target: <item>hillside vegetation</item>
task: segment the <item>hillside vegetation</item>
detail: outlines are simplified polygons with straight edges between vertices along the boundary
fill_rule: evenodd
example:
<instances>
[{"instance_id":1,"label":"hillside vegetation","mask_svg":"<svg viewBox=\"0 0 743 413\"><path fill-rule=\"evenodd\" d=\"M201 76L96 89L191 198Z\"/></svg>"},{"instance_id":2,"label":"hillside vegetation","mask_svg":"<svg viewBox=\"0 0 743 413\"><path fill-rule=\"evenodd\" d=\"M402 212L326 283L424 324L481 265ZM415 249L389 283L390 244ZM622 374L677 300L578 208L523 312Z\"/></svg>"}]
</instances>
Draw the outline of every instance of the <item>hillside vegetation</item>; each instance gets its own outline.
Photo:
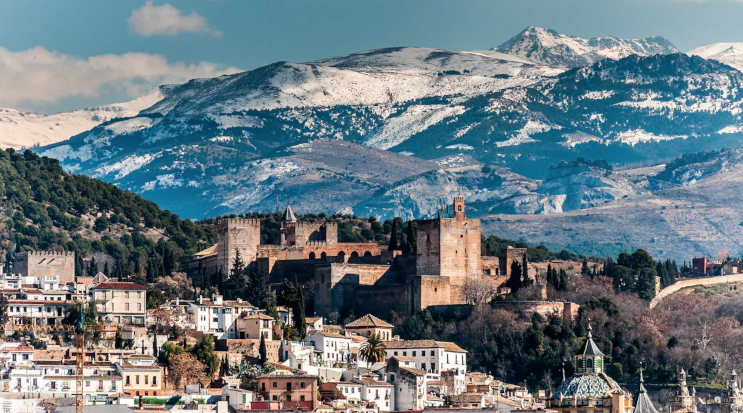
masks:
<instances>
[{"instance_id":1,"label":"hillside vegetation","mask_svg":"<svg viewBox=\"0 0 743 413\"><path fill-rule=\"evenodd\" d=\"M9 149L0 152L0 219L4 224L0 233L0 240L4 254L29 250L42 250L75 251L78 257L77 272L82 273L83 269L91 266L83 263L83 257L105 257L105 263L99 259L100 267L89 271L108 269L112 275L146 275L151 279L182 268L191 254L216 241L212 228L181 219L177 215L161 209L154 203L104 182L83 176L66 173L56 160L39 156L30 151L19 153ZM3 256L7 263L9 257Z\"/></svg>"}]
</instances>

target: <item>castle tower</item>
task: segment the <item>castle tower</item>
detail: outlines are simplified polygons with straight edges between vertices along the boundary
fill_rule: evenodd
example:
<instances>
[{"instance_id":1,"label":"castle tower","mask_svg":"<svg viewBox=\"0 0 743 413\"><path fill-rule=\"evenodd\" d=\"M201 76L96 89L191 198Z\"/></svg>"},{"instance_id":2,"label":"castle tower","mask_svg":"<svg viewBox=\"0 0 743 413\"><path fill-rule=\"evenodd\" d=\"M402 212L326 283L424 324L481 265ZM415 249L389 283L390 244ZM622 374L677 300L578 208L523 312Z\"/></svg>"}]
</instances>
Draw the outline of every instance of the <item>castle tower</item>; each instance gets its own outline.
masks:
<instances>
[{"instance_id":1,"label":"castle tower","mask_svg":"<svg viewBox=\"0 0 743 413\"><path fill-rule=\"evenodd\" d=\"M217 251L217 270L221 269L223 279L227 278L236 256L236 251L239 251L243 262L247 265L253 263L256 259L258 246L260 245L260 220L256 219L224 219L217 223L218 242Z\"/></svg>"},{"instance_id":2,"label":"castle tower","mask_svg":"<svg viewBox=\"0 0 743 413\"><path fill-rule=\"evenodd\" d=\"M454 215L455 219L459 222L466 220L464 197L455 197L454 200L453 207Z\"/></svg>"},{"instance_id":3,"label":"castle tower","mask_svg":"<svg viewBox=\"0 0 743 413\"><path fill-rule=\"evenodd\" d=\"M417 276L426 275L448 277L452 279L452 285L463 285L466 278L482 277L481 262L481 234L480 219L466 219L464 200L461 196L454 199L454 218L440 218L419 221L417 227Z\"/></svg>"},{"instance_id":4,"label":"castle tower","mask_svg":"<svg viewBox=\"0 0 743 413\"><path fill-rule=\"evenodd\" d=\"M286 210L282 216L281 225L280 223L281 245L283 246L290 246L295 245L295 238L297 219L290 206L287 204Z\"/></svg>"}]
</instances>

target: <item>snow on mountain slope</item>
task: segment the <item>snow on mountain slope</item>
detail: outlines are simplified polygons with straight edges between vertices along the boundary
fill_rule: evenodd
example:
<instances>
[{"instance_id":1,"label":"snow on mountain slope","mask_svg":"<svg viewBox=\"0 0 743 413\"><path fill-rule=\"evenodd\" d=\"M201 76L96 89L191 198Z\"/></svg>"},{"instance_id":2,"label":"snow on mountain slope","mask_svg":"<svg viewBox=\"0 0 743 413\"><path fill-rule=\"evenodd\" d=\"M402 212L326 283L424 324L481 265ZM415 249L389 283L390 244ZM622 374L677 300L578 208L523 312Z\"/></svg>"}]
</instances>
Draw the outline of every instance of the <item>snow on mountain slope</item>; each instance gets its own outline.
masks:
<instances>
[{"instance_id":1,"label":"snow on mountain slope","mask_svg":"<svg viewBox=\"0 0 743 413\"><path fill-rule=\"evenodd\" d=\"M116 118L123 118L136 116L141 110L153 105L164 97L163 92L157 91L148 95L140 97L130 102L93 107L70 112L64 112L50 115L0 108L0 148L19 148L48 145L65 140L73 136L91 129L100 124Z\"/></svg>"},{"instance_id":2,"label":"snow on mountain slope","mask_svg":"<svg viewBox=\"0 0 743 413\"><path fill-rule=\"evenodd\" d=\"M740 42L734 43L717 43L693 49L687 52L688 55L694 55L702 57L702 58L715 60L735 68L743 71L743 43Z\"/></svg>"},{"instance_id":3,"label":"snow on mountain slope","mask_svg":"<svg viewBox=\"0 0 743 413\"><path fill-rule=\"evenodd\" d=\"M652 37L640 39L624 39L613 37L602 37L585 39L574 36L562 34L552 30L532 26L526 29L516 36L499 46L493 49L494 51L516 55L534 62L555 66L571 68L588 65L605 58L618 59L634 54L645 56L657 54L668 54L679 52L669 41L661 37Z\"/></svg>"}]
</instances>

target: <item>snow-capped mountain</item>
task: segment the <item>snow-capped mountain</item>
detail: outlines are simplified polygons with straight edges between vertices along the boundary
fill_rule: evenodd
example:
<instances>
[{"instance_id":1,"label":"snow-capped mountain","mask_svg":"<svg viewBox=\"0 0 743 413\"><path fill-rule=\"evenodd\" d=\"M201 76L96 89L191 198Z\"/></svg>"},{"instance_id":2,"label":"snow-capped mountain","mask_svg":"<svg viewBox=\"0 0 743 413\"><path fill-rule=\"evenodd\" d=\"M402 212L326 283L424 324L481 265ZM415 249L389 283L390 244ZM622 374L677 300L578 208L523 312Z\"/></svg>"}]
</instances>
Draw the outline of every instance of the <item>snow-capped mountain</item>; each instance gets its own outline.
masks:
<instances>
[{"instance_id":1,"label":"snow-capped mountain","mask_svg":"<svg viewBox=\"0 0 743 413\"><path fill-rule=\"evenodd\" d=\"M553 30L531 26L501 45L494 48L495 51L517 56L539 63L559 67L572 68L589 65L605 58L620 59L634 54L644 56L677 53L678 51L671 42L662 37L651 37L640 39L623 39L615 37L601 37L586 39L559 33Z\"/></svg>"},{"instance_id":2,"label":"snow-capped mountain","mask_svg":"<svg viewBox=\"0 0 743 413\"><path fill-rule=\"evenodd\" d=\"M699 56L703 58L715 60L735 68L743 71L743 43L737 42L739 43L717 43L693 49L687 52L687 54Z\"/></svg>"},{"instance_id":3,"label":"snow-capped mountain","mask_svg":"<svg viewBox=\"0 0 743 413\"><path fill-rule=\"evenodd\" d=\"M26 147L43 146L62 141L81 133L89 130L102 123L113 119L131 117L136 116L141 110L149 107L165 97L160 91L152 93L129 102L93 107L79 110L48 115L30 112L22 112L12 109L0 108L0 148L11 148L18 149Z\"/></svg>"},{"instance_id":4,"label":"snow-capped mountain","mask_svg":"<svg viewBox=\"0 0 743 413\"><path fill-rule=\"evenodd\" d=\"M406 208L419 214L434 213L431 194L465 194L478 212L549 213L596 205L633 192L622 184L581 172L580 185L568 184L572 189L538 189L540 179L552 180L550 166L579 157L622 163L663 159L702 149L740 146L743 73L717 62L682 54L624 57L566 71L497 52L462 52L417 48L395 48L370 51L308 63L279 62L256 70L168 87L164 98L135 117L108 121L67 141L39 149L42 154L57 158L68 169L116 183L189 218L259 209L273 209L276 194L329 212L344 211L393 215ZM323 138L349 142L348 146L312 146L304 146ZM411 162L421 167L390 175L390 171ZM305 158L315 152L334 160L313 159L310 164Z\"/></svg>"}]
</instances>

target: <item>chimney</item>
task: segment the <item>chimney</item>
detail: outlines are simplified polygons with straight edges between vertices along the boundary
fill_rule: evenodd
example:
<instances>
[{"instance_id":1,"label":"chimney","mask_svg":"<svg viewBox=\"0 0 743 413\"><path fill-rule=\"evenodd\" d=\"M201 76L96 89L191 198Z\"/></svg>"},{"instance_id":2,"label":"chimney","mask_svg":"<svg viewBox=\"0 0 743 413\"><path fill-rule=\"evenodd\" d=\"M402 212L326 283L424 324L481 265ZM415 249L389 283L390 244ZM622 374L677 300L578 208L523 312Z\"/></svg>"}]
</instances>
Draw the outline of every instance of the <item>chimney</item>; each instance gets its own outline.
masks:
<instances>
[{"instance_id":1,"label":"chimney","mask_svg":"<svg viewBox=\"0 0 743 413\"><path fill-rule=\"evenodd\" d=\"M176 306L179 306L179 297L176 297L176 304L175 302Z\"/></svg>"},{"instance_id":2,"label":"chimney","mask_svg":"<svg viewBox=\"0 0 743 413\"><path fill-rule=\"evenodd\" d=\"M198 303L199 305L203 304L203 298L204 297L200 296L198 298Z\"/></svg>"}]
</instances>

